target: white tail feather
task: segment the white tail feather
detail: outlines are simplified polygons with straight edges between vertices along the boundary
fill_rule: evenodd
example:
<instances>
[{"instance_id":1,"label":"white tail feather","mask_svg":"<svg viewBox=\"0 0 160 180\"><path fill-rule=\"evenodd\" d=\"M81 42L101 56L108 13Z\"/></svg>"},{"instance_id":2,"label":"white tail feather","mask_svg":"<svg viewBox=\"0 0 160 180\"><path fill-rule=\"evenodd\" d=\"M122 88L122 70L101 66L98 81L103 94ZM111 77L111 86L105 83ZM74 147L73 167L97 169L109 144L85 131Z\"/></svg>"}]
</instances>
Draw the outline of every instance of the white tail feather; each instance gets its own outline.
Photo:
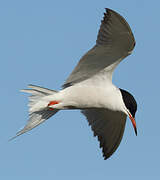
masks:
<instances>
[{"instance_id":1,"label":"white tail feather","mask_svg":"<svg viewBox=\"0 0 160 180\"><path fill-rule=\"evenodd\" d=\"M29 109L29 119L27 122L27 123L23 129L18 132L17 133L14 137L9 140L11 140L24 133L32 129L40 124L52 116L59 111L57 110L51 110L47 107L48 103L48 102L43 100L43 97L47 96L52 95L55 93L57 93L57 91L51 90L37 86L31 85L30 85L27 87L32 89L24 89L20 91L23 92L29 93L32 95L30 96L29 97L29 105L28 103Z\"/></svg>"},{"instance_id":2,"label":"white tail feather","mask_svg":"<svg viewBox=\"0 0 160 180\"><path fill-rule=\"evenodd\" d=\"M29 96L29 105L28 103L29 108L29 112L30 114L36 111L40 111L44 109L43 108L47 107L48 103L49 102L45 101L43 97L44 97L55 94L56 92L57 94L57 91L46 89L48 88L43 88L39 86L29 85L28 84L28 88L32 88L30 89L22 89L21 92L24 92L32 94L33 95Z\"/></svg>"},{"instance_id":3,"label":"white tail feather","mask_svg":"<svg viewBox=\"0 0 160 180\"><path fill-rule=\"evenodd\" d=\"M36 90L42 93L46 93L46 95L48 95L58 92L54 90L52 90L38 86L33 85L29 84L31 85L28 85L28 89L29 88L33 90Z\"/></svg>"}]
</instances>

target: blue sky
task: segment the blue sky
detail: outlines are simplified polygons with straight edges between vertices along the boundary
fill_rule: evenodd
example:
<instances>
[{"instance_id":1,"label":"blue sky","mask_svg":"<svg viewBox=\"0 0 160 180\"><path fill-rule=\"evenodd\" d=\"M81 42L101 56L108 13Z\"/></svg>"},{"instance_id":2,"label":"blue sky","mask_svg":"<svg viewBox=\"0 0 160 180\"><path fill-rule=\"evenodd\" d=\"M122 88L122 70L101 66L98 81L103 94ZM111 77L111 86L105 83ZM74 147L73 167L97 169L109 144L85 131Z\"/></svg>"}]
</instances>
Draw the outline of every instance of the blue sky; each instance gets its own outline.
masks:
<instances>
[{"instance_id":1,"label":"blue sky","mask_svg":"<svg viewBox=\"0 0 160 180\"><path fill-rule=\"evenodd\" d=\"M0 81L1 85L0 90L1 94L0 103L1 110L0 131L0 178L4 180L53 179L60 180L103 179L140 179L160 179L159 165L160 159L160 141L159 94L160 90L159 75L159 69L160 65L159 56L159 49L160 15L159 11L160 3L158 0L151 1L141 0L127 1L129 0L101 0L97 1L85 0L78 1L72 0L63 1L57 0L26 0L16 0L12 1L7 0L5 1L0 1ZM138 137L135 136L130 120L127 120L124 136L119 148L110 159L104 161L98 141L93 135L84 116L81 115L79 111L61 111L45 123L26 134L10 142L7 141L11 137L24 125L28 118L27 105L27 95L20 93L19 90L27 87L30 83L58 90L59 89L82 55L94 45L101 20L106 7L113 9L123 15L129 23L135 36L136 42L136 46L132 55L128 57L119 65L114 74L113 80L116 85L131 92L135 97L138 103L138 111L136 116L138 131Z\"/></svg>"}]
</instances>

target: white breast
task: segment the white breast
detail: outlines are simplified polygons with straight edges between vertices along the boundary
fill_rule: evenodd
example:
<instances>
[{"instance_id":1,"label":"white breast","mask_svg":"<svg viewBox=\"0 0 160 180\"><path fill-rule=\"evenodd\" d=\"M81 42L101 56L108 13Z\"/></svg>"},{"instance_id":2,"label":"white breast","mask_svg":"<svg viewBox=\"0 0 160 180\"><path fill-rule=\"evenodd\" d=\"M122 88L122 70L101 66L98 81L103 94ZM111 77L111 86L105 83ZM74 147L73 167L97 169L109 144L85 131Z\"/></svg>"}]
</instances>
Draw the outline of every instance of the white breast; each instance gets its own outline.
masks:
<instances>
[{"instance_id":1,"label":"white breast","mask_svg":"<svg viewBox=\"0 0 160 180\"><path fill-rule=\"evenodd\" d=\"M61 91L59 95L60 95L65 106L74 106L80 109L87 108L105 108L110 109L116 111L121 111L121 106L125 106L124 105L120 91L118 88L108 81L105 80L104 77L100 77L100 79L97 75L97 77L92 78L77 84L73 86L67 88Z\"/></svg>"}]
</instances>

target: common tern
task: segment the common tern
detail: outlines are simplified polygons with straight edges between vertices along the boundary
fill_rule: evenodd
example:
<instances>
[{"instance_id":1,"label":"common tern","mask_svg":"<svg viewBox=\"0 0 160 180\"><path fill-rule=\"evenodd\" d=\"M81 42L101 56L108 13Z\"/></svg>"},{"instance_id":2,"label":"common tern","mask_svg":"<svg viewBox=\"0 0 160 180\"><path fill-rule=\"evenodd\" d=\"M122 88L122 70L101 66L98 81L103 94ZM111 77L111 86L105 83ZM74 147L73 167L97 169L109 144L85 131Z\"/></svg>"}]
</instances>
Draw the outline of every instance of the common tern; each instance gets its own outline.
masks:
<instances>
[{"instance_id":1,"label":"common tern","mask_svg":"<svg viewBox=\"0 0 160 180\"><path fill-rule=\"evenodd\" d=\"M91 49L82 57L77 65L64 84L62 90L58 91L52 90L38 86L32 85L27 86L29 89L20 90L32 94L29 98L29 120L23 129L18 132L14 138L32 129L48 119L60 110L76 109L80 109L81 111L86 117L94 133L94 136L97 136L100 143L100 147L102 148L104 159L108 158L115 152L121 141L124 131L127 116L129 117L133 125L136 136L137 134L137 130L136 126L135 115L137 108L137 103L133 96L128 92L115 86L112 82L112 74L117 65L126 57L132 53L135 45L135 40L130 27L124 18L116 12L110 9L106 8L106 12L104 13L104 17L101 23L96 42L96 45Z\"/></svg>"}]
</instances>

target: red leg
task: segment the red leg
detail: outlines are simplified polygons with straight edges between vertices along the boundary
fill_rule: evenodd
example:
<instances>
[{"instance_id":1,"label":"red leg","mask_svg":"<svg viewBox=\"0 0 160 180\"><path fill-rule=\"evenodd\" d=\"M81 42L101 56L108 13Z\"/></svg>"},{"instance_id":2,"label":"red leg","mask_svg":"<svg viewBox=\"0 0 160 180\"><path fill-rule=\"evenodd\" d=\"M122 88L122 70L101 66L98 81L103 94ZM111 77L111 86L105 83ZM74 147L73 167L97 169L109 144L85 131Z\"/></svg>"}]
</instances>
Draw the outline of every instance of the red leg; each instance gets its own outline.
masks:
<instances>
[{"instance_id":1,"label":"red leg","mask_svg":"<svg viewBox=\"0 0 160 180\"><path fill-rule=\"evenodd\" d=\"M48 107L52 105L54 105L59 103L59 101L50 101L48 105ZM55 110L54 109L50 107L49 109L51 110Z\"/></svg>"}]
</instances>

